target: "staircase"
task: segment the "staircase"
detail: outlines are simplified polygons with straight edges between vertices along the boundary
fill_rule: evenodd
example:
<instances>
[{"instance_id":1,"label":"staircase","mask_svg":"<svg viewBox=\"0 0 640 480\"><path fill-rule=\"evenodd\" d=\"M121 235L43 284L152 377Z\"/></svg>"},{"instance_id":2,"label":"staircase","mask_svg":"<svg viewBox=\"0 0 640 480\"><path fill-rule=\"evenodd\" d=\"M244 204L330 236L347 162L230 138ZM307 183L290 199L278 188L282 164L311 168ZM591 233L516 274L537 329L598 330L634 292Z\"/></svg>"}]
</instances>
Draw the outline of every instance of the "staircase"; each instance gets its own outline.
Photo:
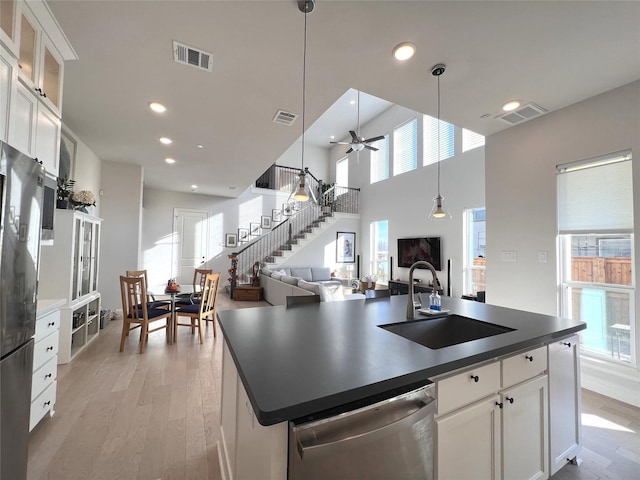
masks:
<instances>
[{"instance_id":1,"label":"staircase","mask_svg":"<svg viewBox=\"0 0 640 480\"><path fill-rule=\"evenodd\" d=\"M262 266L276 266L284 262L286 258L309 242L314 235L336 221L334 213L346 213L355 214L359 213L359 189L333 186L323 188L321 183L307 171L307 181L309 188L318 193L324 191L318 200L317 204L311 201L303 203L296 202L293 206L293 214L276 226L269 232L230 255L232 265L230 270L231 284L231 292L239 284L251 283L254 263L258 262ZM280 168L276 166L271 168Z\"/></svg>"}]
</instances>

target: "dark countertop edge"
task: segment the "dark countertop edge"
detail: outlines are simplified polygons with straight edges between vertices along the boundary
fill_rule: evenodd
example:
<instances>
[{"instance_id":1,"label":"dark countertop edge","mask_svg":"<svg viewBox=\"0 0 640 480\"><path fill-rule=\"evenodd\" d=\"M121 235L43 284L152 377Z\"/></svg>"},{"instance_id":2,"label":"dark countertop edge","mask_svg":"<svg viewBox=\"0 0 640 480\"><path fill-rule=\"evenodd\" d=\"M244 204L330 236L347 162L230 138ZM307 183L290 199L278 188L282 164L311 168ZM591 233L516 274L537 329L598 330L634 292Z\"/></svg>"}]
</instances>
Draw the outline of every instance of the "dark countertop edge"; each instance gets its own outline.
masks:
<instances>
[{"instance_id":1,"label":"dark countertop edge","mask_svg":"<svg viewBox=\"0 0 640 480\"><path fill-rule=\"evenodd\" d=\"M251 403L258 422L263 426L271 426L282 422L322 415L322 412L360 401L370 399L363 406L393 396L395 392L400 393L409 387L428 383L429 379L435 376L494 359L533 347L546 345L570 336L586 328L586 324L581 324L555 332L487 351L433 367L427 367L404 376L391 378L385 381L346 391L330 396L318 398L312 401L271 411L264 411L259 408L243 372L237 368L238 360L232 347L227 341L225 335L225 342L230 351L245 390ZM223 322L219 323L224 334Z\"/></svg>"}]
</instances>

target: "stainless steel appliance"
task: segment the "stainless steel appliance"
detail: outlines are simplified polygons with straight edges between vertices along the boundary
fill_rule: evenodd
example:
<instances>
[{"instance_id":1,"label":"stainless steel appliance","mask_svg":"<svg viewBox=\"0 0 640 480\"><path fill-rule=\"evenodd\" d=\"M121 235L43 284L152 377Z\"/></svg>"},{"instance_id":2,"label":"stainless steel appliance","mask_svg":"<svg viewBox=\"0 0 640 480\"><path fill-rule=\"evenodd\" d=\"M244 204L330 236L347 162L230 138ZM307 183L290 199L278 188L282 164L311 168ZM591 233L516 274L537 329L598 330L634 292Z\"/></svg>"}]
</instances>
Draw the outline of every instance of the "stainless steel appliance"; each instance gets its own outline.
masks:
<instances>
[{"instance_id":1,"label":"stainless steel appliance","mask_svg":"<svg viewBox=\"0 0 640 480\"><path fill-rule=\"evenodd\" d=\"M44 169L41 164L21 153L7 144L0 142L0 479L22 480L26 478L33 361L33 336L35 332L38 256L40 247Z\"/></svg>"},{"instance_id":2,"label":"stainless steel appliance","mask_svg":"<svg viewBox=\"0 0 640 480\"><path fill-rule=\"evenodd\" d=\"M318 479L347 480L359 479L376 480L433 480L433 426L436 402L432 393L433 385L428 385L403 394L326 418L302 423L290 422L289 441L289 480L314 480Z\"/></svg>"}]
</instances>

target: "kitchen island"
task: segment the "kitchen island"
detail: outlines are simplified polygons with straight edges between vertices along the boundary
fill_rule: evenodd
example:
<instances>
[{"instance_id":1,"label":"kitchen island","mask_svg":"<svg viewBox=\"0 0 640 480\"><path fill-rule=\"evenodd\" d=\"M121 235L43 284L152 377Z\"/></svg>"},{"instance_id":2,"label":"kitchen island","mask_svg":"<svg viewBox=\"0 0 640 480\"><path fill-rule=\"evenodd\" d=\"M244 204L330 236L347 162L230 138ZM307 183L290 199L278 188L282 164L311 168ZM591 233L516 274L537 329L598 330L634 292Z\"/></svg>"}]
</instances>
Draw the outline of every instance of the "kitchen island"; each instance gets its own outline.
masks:
<instances>
[{"instance_id":1,"label":"kitchen island","mask_svg":"<svg viewBox=\"0 0 640 480\"><path fill-rule=\"evenodd\" d=\"M367 404L405 392L418 385L449 376L478 366L485 368L509 356L538 349L550 345L572 336L587 326L581 322L462 300L443 298L443 308L462 316L505 327L509 332L437 349L431 349L386 330L380 326L406 322L406 295L370 301L328 302L291 308L267 307L219 312L218 317L225 340L223 367L221 424L223 439L223 469L230 478L251 478L243 472L251 462L261 466L256 471L271 470L270 478L286 479L287 437L288 422L292 420L312 419L322 412L336 411L347 405ZM484 398L500 395L501 382L494 388L490 386ZM262 452L253 451L266 440L273 445ZM242 435L243 421L253 430L249 436ZM579 377L574 375L572 392L579 392ZM547 358L539 374L547 374ZM573 340L574 358L577 343Z\"/></svg>"}]
</instances>

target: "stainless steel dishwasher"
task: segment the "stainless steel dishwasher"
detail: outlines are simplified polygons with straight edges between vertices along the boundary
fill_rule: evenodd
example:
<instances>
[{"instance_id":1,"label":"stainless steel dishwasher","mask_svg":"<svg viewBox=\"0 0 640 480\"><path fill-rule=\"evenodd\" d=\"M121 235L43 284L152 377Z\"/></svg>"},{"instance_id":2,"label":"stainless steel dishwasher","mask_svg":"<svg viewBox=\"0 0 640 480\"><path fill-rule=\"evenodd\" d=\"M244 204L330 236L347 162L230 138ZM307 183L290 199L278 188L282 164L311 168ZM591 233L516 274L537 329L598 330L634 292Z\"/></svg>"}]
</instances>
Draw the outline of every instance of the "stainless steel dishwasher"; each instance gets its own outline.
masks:
<instances>
[{"instance_id":1,"label":"stainless steel dishwasher","mask_svg":"<svg viewBox=\"0 0 640 480\"><path fill-rule=\"evenodd\" d=\"M318 420L301 423L289 422L289 480L433 480L433 427L436 403L433 394L433 385L430 384L373 404Z\"/></svg>"}]
</instances>

